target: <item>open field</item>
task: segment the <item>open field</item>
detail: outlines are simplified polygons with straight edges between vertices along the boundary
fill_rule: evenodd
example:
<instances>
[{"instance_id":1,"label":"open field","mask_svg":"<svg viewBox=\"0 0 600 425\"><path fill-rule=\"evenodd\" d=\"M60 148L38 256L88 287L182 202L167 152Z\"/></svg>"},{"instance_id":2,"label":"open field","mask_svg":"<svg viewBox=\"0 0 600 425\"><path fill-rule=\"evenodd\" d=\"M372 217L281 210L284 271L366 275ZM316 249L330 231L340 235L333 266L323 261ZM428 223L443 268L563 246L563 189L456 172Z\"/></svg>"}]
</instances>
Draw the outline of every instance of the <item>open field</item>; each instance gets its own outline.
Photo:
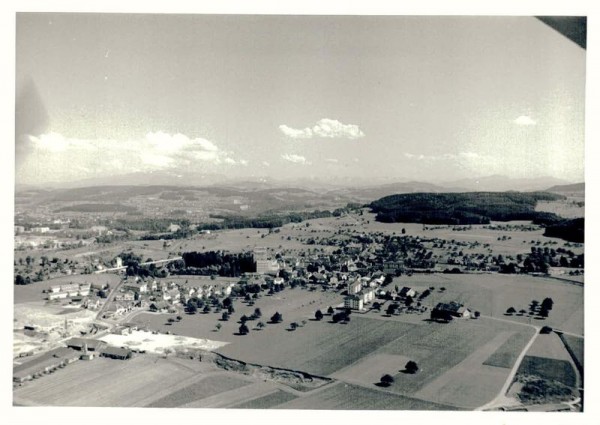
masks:
<instances>
[{"instance_id":1,"label":"open field","mask_svg":"<svg viewBox=\"0 0 600 425\"><path fill-rule=\"evenodd\" d=\"M548 334L539 334L527 353L528 356L544 357L552 359L570 361L571 358L560 338L556 333L552 332Z\"/></svg>"},{"instance_id":2,"label":"open field","mask_svg":"<svg viewBox=\"0 0 600 425\"><path fill-rule=\"evenodd\" d=\"M425 304L431 307L440 302L458 301L473 311L480 311L482 315L497 317L525 324L529 323L539 326L547 325L577 334L583 334L583 287L566 283L559 280L523 275L481 274L461 274L457 275L431 274L415 274L411 276L404 276L395 279L392 285L405 286L435 287L435 291L425 299ZM554 300L554 304L548 318L540 320L526 316L506 316L505 312L511 306L518 310L523 309L528 310L529 303L533 300L541 301L548 296ZM447 289L443 292L439 292L442 287Z\"/></svg>"},{"instance_id":3,"label":"open field","mask_svg":"<svg viewBox=\"0 0 600 425\"><path fill-rule=\"evenodd\" d=\"M524 328L524 330L513 334L493 353L482 363L485 365L503 368L511 368L517 359L521 351L526 345L535 332L532 329Z\"/></svg>"},{"instance_id":4,"label":"open field","mask_svg":"<svg viewBox=\"0 0 600 425\"><path fill-rule=\"evenodd\" d=\"M275 392L235 405L231 406L232 408L241 409L259 409L278 408L280 404L282 404L297 398L297 396L289 392L280 390L276 390Z\"/></svg>"},{"instance_id":5,"label":"open field","mask_svg":"<svg viewBox=\"0 0 600 425\"><path fill-rule=\"evenodd\" d=\"M403 335L412 326L395 322L353 317L349 324L336 324L325 322L309 322L305 327L292 331L285 330L285 324L269 325L265 330L241 337L238 342L221 348L216 351L230 357L247 362L302 371L321 376L328 375L360 359L385 344Z\"/></svg>"},{"instance_id":6,"label":"open field","mask_svg":"<svg viewBox=\"0 0 600 425\"><path fill-rule=\"evenodd\" d=\"M88 274L84 275L73 275L61 277L34 283L27 285L14 285L14 304L45 300L48 296L41 291L49 289L52 285L57 285L73 283L107 283L112 287L113 287L120 282L120 276L113 274Z\"/></svg>"},{"instance_id":7,"label":"open field","mask_svg":"<svg viewBox=\"0 0 600 425\"><path fill-rule=\"evenodd\" d=\"M573 360L578 368L583 369L584 359L584 339L579 337L574 336L565 334L562 334L560 337L563 342L568 350L573 355Z\"/></svg>"},{"instance_id":8,"label":"open field","mask_svg":"<svg viewBox=\"0 0 600 425\"><path fill-rule=\"evenodd\" d=\"M112 406L117 407L142 406L161 396L161 391L168 391L198 373L204 365L198 362L186 364L177 359L159 359L155 357L141 355L126 361L98 358L88 362L78 361L52 374L24 384L13 391L14 401L23 404L66 406ZM118 391L114 385L118 381Z\"/></svg>"},{"instance_id":9,"label":"open field","mask_svg":"<svg viewBox=\"0 0 600 425\"><path fill-rule=\"evenodd\" d=\"M224 375L210 376L201 379L148 404L147 407L177 407L205 398L209 396L219 394L237 388L242 387L249 384L249 382L238 378L234 376Z\"/></svg>"},{"instance_id":10,"label":"open field","mask_svg":"<svg viewBox=\"0 0 600 425\"><path fill-rule=\"evenodd\" d=\"M477 320L455 320L449 324L431 323L421 326L412 326L406 334L381 348L376 352L403 356L415 361L419 367L419 371L414 375L400 372L404 364L399 365L396 369L387 372L394 375L395 382L388 390L410 396L423 390L423 396L432 397L431 389L426 386L463 385L463 391L474 395L474 399L485 398L499 390L508 375L508 370L483 365L484 361L508 339L512 333L524 331L518 325L482 318ZM486 392L475 387L475 382L489 386ZM515 346L514 350L519 352L523 347ZM476 376L485 377L485 379L472 379ZM482 404L488 400L482 400Z\"/></svg>"},{"instance_id":11,"label":"open field","mask_svg":"<svg viewBox=\"0 0 600 425\"><path fill-rule=\"evenodd\" d=\"M585 216L585 209L584 204L585 200L583 194L576 196L568 196L566 200L548 201L539 201L534 209L537 211L542 211L554 213L565 218L576 218Z\"/></svg>"},{"instance_id":12,"label":"open field","mask_svg":"<svg viewBox=\"0 0 600 425\"><path fill-rule=\"evenodd\" d=\"M386 374L393 374L404 367L411 358L399 355L383 354L378 353L367 356L353 364L331 375L333 377L348 382L354 382L360 385L366 385L379 383L382 376Z\"/></svg>"},{"instance_id":13,"label":"open field","mask_svg":"<svg viewBox=\"0 0 600 425\"><path fill-rule=\"evenodd\" d=\"M491 400L495 397L507 378L507 370L484 365L483 363L487 357L505 342L510 333L506 331L500 331L491 339L476 349L459 363L440 376L423 386L421 390L415 393L415 397L434 402L469 408L475 408Z\"/></svg>"},{"instance_id":14,"label":"open field","mask_svg":"<svg viewBox=\"0 0 600 425\"><path fill-rule=\"evenodd\" d=\"M277 408L286 409L333 409L356 410L461 410L451 406L438 404L420 400L413 398L399 395L376 389L372 389L350 384L340 383L333 386L329 386L322 391L278 405Z\"/></svg>"}]
</instances>

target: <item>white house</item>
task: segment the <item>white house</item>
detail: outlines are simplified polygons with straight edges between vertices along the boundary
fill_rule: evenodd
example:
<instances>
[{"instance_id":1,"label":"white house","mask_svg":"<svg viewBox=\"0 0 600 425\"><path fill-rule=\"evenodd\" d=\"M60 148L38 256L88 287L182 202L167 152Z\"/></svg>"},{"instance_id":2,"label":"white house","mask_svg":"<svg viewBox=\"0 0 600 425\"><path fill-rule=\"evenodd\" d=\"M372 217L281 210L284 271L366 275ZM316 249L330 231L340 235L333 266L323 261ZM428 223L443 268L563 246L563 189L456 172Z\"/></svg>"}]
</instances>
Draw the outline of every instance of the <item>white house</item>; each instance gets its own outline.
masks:
<instances>
[{"instance_id":1,"label":"white house","mask_svg":"<svg viewBox=\"0 0 600 425\"><path fill-rule=\"evenodd\" d=\"M362 288L362 283L360 279L358 279L353 282L348 284L348 295L352 295L356 294L360 292Z\"/></svg>"},{"instance_id":2,"label":"white house","mask_svg":"<svg viewBox=\"0 0 600 425\"><path fill-rule=\"evenodd\" d=\"M364 304L365 304L369 303L375 299L375 289L370 287L362 290L359 294L362 298Z\"/></svg>"}]
</instances>

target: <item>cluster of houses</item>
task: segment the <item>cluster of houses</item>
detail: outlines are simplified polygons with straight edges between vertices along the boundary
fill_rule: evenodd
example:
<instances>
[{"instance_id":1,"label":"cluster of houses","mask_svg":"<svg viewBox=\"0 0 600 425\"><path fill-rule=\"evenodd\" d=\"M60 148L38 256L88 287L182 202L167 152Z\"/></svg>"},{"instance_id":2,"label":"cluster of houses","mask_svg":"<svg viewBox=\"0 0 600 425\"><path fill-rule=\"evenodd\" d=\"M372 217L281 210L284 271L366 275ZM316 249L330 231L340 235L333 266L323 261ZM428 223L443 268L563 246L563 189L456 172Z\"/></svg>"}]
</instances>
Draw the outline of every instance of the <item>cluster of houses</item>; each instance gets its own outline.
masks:
<instances>
[{"instance_id":1,"label":"cluster of houses","mask_svg":"<svg viewBox=\"0 0 600 425\"><path fill-rule=\"evenodd\" d=\"M132 357L132 351L129 349L111 346L99 340L82 338L73 338L65 342L66 346L53 349L30 360L24 363L18 364L13 367L13 382L20 383L37 378L43 375L64 367L78 360L91 360L97 357L104 357L115 359L125 360Z\"/></svg>"},{"instance_id":2,"label":"cluster of houses","mask_svg":"<svg viewBox=\"0 0 600 425\"><path fill-rule=\"evenodd\" d=\"M51 286L48 292L48 300L64 299L78 296L81 297L85 297L89 295L91 290L91 283L72 283L56 285Z\"/></svg>"},{"instance_id":3,"label":"cluster of houses","mask_svg":"<svg viewBox=\"0 0 600 425\"><path fill-rule=\"evenodd\" d=\"M181 283L161 281L159 282L153 279L147 281L137 277L124 284L121 291L115 295L115 305L120 305L121 309L114 311L118 314L132 307L143 307L148 306L150 311L159 312L167 312L172 310L175 305L185 305L192 298L196 297L213 296L224 297L230 294L235 283L231 282L222 282L216 281L201 285L190 285Z\"/></svg>"}]
</instances>

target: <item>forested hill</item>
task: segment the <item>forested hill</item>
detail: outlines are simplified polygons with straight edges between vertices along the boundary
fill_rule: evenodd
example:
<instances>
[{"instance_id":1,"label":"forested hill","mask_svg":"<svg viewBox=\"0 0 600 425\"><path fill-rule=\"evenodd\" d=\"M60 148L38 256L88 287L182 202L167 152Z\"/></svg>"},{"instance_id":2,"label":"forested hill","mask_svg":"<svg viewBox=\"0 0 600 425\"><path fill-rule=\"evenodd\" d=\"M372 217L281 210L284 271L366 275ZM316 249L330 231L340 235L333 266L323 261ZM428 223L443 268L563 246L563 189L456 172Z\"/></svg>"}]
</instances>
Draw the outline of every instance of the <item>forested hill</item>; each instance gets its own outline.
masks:
<instances>
[{"instance_id":1,"label":"forested hill","mask_svg":"<svg viewBox=\"0 0 600 425\"><path fill-rule=\"evenodd\" d=\"M548 201L564 199L562 195L545 192L514 192L478 192L456 193L421 193L401 194L384 197L370 204L371 209L377 214L376 219L383 222L414 222L428 224L486 224L493 220L498 221L521 220L532 220L543 223L559 221L559 217L550 213L534 211L537 201Z\"/></svg>"}]
</instances>

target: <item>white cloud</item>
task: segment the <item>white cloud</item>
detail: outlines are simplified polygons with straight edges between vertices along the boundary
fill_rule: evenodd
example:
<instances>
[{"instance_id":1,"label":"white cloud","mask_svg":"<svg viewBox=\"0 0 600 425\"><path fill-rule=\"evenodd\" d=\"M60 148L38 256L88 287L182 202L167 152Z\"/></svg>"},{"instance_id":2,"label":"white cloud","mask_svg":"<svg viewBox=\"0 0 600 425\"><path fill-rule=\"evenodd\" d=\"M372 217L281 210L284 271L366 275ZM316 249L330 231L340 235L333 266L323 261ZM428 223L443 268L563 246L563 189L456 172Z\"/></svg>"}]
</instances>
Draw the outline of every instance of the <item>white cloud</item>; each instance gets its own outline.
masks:
<instances>
[{"instance_id":1,"label":"white cloud","mask_svg":"<svg viewBox=\"0 0 600 425\"><path fill-rule=\"evenodd\" d=\"M311 128L306 128L302 130L295 129L283 124L279 126L280 131L281 131L287 136L294 139L307 139L312 138L313 134Z\"/></svg>"},{"instance_id":2,"label":"white cloud","mask_svg":"<svg viewBox=\"0 0 600 425\"><path fill-rule=\"evenodd\" d=\"M437 161L446 160L457 161L464 160L464 161L481 159L482 157L478 154L474 152L460 152L456 154L448 153L437 155L426 155L420 154L404 153L405 158L412 159L422 161Z\"/></svg>"},{"instance_id":3,"label":"white cloud","mask_svg":"<svg viewBox=\"0 0 600 425\"><path fill-rule=\"evenodd\" d=\"M356 139L364 137L365 135L361 129L356 125L352 124L344 124L337 120L323 118L316 123L313 127L307 127L303 129L295 129L283 124L278 127L287 137L294 139L309 139L318 137L323 138L335 138Z\"/></svg>"},{"instance_id":4,"label":"white cloud","mask_svg":"<svg viewBox=\"0 0 600 425\"><path fill-rule=\"evenodd\" d=\"M85 178L91 175L116 174L131 172L190 167L247 166L249 161L237 158L231 152L220 149L214 142L203 138L191 138L182 134L169 134L162 132L150 132L138 139L123 140L111 139L82 139L67 137L53 132L35 136L29 135L25 140L30 145L31 153L25 161L23 168L17 171L19 177L29 181L62 180ZM65 168L65 164L72 165ZM45 171L49 175L44 177Z\"/></svg>"},{"instance_id":5,"label":"white cloud","mask_svg":"<svg viewBox=\"0 0 600 425\"><path fill-rule=\"evenodd\" d=\"M270 163L266 161L263 161L262 164L263 166L270 167Z\"/></svg>"},{"instance_id":6,"label":"white cloud","mask_svg":"<svg viewBox=\"0 0 600 425\"><path fill-rule=\"evenodd\" d=\"M512 122L520 126L532 126L536 125L536 121L534 120L530 117L525 115L521 115L516 119Z\"/></svg>"},{"instance_id":7,"label":"white cloud","mask_svg":"<svg viewBox=\"0 0 600 425\"><path fill-rule=\"evenodd\" d=\"M292 154L284 154L280 156L282 157L281 158L287 161L298 164L311 164L306 160L307 159L303 156Z\"/></svg>"},{"instance_id":8,"label":"white cloud","mask_svg":"<svg viewBox=\"0 0 600 425\"><path fill-rule=\"evenodd\" d=\"M339 161L338 159L332 158L328 158L324 160L327 162L332 163L338 163Z\"/></svg>"},{"instance_id":9,"label":"white cloud","mask_svg":"<svg viewBox=\"0 0 600 425\"><path fill-rule=\"evenodd\" d=\"M28 136L29 141L34 144L35 148L52 152L61 152L65 151L70 148L77 145L81 145L81 142L79 140L71 139L64 138L61 134L55 133L50 133L46 134L43 134L38 137L34 136Z\"/></svg>"}]
</instances>

